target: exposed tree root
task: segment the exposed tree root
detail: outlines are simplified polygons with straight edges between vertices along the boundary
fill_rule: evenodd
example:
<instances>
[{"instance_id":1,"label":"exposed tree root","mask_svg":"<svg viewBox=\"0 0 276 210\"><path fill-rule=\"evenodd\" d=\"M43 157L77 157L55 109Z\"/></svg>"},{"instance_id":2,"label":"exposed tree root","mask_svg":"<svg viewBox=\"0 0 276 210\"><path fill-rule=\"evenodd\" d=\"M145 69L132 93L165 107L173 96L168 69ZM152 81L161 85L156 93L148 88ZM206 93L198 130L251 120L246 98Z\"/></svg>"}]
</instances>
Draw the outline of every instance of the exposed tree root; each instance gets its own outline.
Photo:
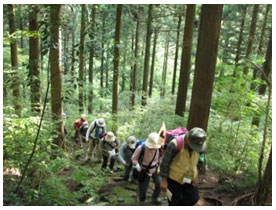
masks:
<instances>
[{"instance_id":1,"label":"exposed tree root","mask_svg":"<svg viewBox=\"0 0 276 210\"><path fill-rule=\"evenodd\" d=\"M252 192L245 194L234 199L234 201L232 203L233 206L237 206L240 201L248 197L252 197L255 196L255 192Z\"/></svg>"}]
</instances>

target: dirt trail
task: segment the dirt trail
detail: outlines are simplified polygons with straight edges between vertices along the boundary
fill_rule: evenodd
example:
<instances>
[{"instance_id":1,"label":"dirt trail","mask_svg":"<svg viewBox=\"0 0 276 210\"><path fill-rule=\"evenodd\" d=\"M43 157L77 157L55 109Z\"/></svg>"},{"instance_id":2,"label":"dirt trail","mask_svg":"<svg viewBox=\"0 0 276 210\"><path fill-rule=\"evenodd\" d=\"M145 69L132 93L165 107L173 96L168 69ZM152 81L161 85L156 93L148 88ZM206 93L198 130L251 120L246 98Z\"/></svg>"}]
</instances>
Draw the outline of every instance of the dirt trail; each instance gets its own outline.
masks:
<instances>
[{"instance_id":1,"label":"dirt trail","mask_svg":"<svg viewBox=\"0 0 276 210\"><path fill-rule=\"evenodd\" d=\"M129 182L123 181L122 177L124 173L123 167L118 167L118 171L111 173L108 169L105 173L109 174L111 178L111 181L100 187L98 190L99 199L90 203L86 201L87 205L98 205L103 206L107 205L128 206L139 206L141 205L150 206L155 204L147 201L151 201L151 197L154 187L154 185L151 181L148 189L146 202L142 204L137 202L137 198L138 188L137 184ZM200 199L196 205L199 206L228 206L232 205L233 199L238 195L234 195L228 190L229 186L225 185L225 183L221 182L219 173L212 170L208 170L204 173L200 173L199 178L199 189ZM75 163L84 167L91 167L91 166L100 168L100 163L96 163L93 159L91 164L83 165L81 160L77 159ZM68 181L68 186L72 191L78 190L83 186L76 186ZM162 206L168 206L167 199L165 195L161 194ZM65 172L66 174L71 172Z\"/></svg>"}]
</instances>

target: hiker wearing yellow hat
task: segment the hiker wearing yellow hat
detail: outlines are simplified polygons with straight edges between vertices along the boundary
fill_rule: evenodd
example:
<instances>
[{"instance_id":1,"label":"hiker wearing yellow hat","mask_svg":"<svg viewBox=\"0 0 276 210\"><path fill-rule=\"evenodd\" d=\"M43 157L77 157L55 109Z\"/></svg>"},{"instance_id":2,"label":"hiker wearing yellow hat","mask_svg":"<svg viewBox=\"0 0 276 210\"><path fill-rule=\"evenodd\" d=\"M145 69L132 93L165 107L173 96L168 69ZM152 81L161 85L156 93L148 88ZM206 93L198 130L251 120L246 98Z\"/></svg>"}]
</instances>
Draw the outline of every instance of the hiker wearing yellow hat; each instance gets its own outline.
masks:
<instances>
[{"instance_id":1,"label":"hiker wearing yellow hat","mask_svg":"<svg viewBox=\"0 0 276 210\"><path fill-rule=\"evenodd\" d=\"M181 206L188 205L190 206L196 204L199 199L198 188L198 176L197 165L199 158L199 153L205 151L207 146L206 143L206 132L201 128L195 127L185 134L179 136L175 136L173 140L168 144L167 148L162 160L160 168L160 174L162 178L161 187L162 191L167 192L168 199L169 205L174 206Z\"/></svg>"}]
</instances>

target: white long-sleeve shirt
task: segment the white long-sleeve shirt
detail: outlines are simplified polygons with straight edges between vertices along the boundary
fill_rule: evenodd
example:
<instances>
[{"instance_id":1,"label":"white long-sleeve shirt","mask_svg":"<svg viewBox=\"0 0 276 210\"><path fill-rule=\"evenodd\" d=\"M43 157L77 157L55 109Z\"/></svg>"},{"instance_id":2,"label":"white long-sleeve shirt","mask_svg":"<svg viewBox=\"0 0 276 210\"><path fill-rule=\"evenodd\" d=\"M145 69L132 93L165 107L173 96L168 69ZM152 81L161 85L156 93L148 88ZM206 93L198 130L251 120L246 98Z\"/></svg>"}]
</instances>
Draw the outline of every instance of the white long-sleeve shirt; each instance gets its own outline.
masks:
<instances>
[{"instance_id":1,"label":"white long-sleeve shirt","mask_svg":"<svg viewBox=\"0 0 276 210\"><path fill-rule=\"evenodd\" d=\"M89 137L90 135L92 139L99 139L96 136L96 132L97 128L100 129L99 132L100 135L106 132L105 129L105 127L100 127L96 124L96 120L94 120L90 125L86 133L86 141L90 140L89 139ZM90 134L91 132L91 136Z\"/></svg>"}]
</instances>

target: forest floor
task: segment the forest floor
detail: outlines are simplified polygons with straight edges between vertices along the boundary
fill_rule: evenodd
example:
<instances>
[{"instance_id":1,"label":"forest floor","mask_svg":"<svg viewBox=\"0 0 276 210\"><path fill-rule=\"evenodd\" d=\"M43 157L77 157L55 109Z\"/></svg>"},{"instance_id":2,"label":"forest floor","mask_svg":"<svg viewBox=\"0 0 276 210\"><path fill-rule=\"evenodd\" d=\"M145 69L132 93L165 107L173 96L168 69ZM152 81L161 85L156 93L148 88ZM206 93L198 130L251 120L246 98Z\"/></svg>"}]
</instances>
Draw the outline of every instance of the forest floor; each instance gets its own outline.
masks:
<instances>
[{"instance_id":1,"label":"forest floor","mask_svg":"<svg viewBox=\"0 0 276 210\"><path fill-rule=\"evenodd\" d=\"M195 206L233 206L231 205L249 206L253 204L250 196L246 196L252 194L250 189L245 190L239 187L244 178L238 176L236 177L231 177L208 168L204 173L200 173L199 178L199 189L200 199ZM99 198L86 198L84 202L88 205L96 205L103 206L107 205L128 206L138 206L142 205L149 206L155 205L151 202L151 196L154 189L154 183L151 181L148 189L146 202L142 204L138 202L138 184L128 181L123 181L124 168L118 165L116 172L111 172L109 169L104 172L110 176L110 181L101 186L98 190ZM100 168L101 164L92 159L90 163L84 165L82 160L76 160L76 164L81 165L84 167ZM160 197L162 201L162 206L168 206L168 202L165 194L161 193ZM79 188L73 183L68 183L69 191L79 190ZM65 176L69 172L64 172Z\"/></svg>"},{"instance_id":2,"label":"forest floor","mask_svg":"<svg viewBox=\"0 0 276 210\"><path fill-rule=\"evenodd\" d=\"M64 179L64 182L69 191L73 193L78 193L81 189L85 187L84 185L75 181L70 177L75 170L72 166L83 167L87 169L95 171L95 173L89 177L89 182L96 186L96 192L94 196L86 195L79 199L79 203L72 204L70 205L101 206L138 206L142 205L147 206L155 205L149 201L151 201L151 196L154 189L154 183L151 181L148 189L146 202L142 204L138 202L138 187L137 183L123 181L124 168L122 165L116 164L117 169L115 173L109 170L101 171L101 163L97 162L93 158L88 164L84 164L84 160L78 154L82 154L83 150L77 146L69 153L69 158L71 159L72 163L71 167L60 170L55 175ZM199 189L200 199L195 206L231 206L235 205L244 206L249 206L253 205L252 196L252 189L242 187L245 180L244 176L232 176L221 173L209 167L204 173L199 173ZM8 187L12 184L16 181L11 177L19 177L16 171L9 171L9 173L4 172L4 189ZM169 206L165 194L161 193L160 197L162 201L162 206ZM97 176L102 178L103 184L97 182L95 178ZM9 203L4 204L9 206ZM7 175L12 174L13 176Z\"/></svg>"}]
</instances>

